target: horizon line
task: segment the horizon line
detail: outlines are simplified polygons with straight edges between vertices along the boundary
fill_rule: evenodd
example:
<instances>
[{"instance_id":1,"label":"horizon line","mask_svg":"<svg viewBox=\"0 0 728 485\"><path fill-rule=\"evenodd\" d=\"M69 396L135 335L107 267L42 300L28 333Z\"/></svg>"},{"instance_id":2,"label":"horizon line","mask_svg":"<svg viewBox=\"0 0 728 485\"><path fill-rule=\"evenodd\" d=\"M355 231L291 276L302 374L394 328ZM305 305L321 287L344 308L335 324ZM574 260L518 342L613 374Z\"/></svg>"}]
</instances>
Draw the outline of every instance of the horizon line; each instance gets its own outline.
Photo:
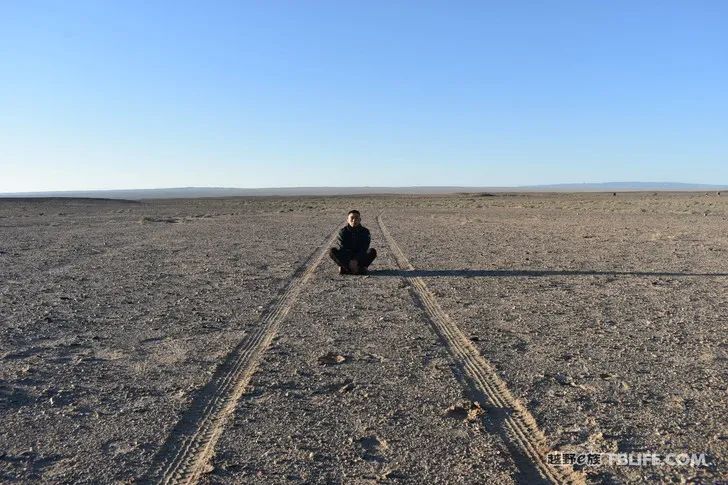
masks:
<instances>
[{"instance_id":1,"label":"horizon line","mask_svg":"<svg viewBox=\"0 0 728 485\"><path fill-rule=\"evenodd\" d=\"M619 186L627 186L632 185L636 188L647 190L660 190L662 186L670 186L701 187L714 189L721 188L728 188L728 184L702 183L666 181L611 181L609 182L575 182L517 185L375 185L364 185L350 186L340 185L334 186L324 185L316 186L310 185L288 186L246 187L226 186L179 186L136 188L107 188L30 190L7 192L0 192L0 196L31 194L75 193L96 192L129 192L152 191L190 190L242 190L255 191L278 190L345 189L437 189L487 189L492 190L554 188L558 187Z\"/></svg>"}]
</instances>

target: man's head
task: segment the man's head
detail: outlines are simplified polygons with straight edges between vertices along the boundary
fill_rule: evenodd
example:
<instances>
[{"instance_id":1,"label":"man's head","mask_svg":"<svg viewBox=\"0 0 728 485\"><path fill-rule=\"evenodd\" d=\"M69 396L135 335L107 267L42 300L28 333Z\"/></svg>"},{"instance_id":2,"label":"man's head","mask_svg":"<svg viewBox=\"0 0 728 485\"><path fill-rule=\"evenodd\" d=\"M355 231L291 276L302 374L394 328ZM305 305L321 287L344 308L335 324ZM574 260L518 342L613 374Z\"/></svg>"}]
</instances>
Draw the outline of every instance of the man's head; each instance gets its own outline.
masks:
<instances>
[{"instance_id":1,"label":"man's head","mask_svg":"<svg viewBox=\"0 0 728 485\"><path fill-rule=\"evenodd\" d=\"M358 210L350 210L347 216L347 221L350 227L356 227L360 225L361 218L360 214Z\"/></svg>"}]
</instances>

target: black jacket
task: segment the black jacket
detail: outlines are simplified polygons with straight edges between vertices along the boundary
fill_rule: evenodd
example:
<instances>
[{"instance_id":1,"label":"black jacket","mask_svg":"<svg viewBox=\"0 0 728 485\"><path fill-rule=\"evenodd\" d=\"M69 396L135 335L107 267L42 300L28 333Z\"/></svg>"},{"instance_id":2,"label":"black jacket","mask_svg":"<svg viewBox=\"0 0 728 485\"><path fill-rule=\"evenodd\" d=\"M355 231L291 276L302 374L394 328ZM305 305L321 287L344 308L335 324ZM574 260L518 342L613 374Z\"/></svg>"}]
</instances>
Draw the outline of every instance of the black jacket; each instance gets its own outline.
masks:
<instances>
[{"instance_id":1,"label":"black jacket","mask_svg":"<svg viewBox=\"0 0 728 485\"><path fill-rule=\"evenodd\" d=\"M351 255L360 255L366 252L369 248L371 239L369 230L363 226L353 227L347 224L345 227L341 228L338 234L337 242L339 249L345 251Z\"/></svg>"}]
</instances>

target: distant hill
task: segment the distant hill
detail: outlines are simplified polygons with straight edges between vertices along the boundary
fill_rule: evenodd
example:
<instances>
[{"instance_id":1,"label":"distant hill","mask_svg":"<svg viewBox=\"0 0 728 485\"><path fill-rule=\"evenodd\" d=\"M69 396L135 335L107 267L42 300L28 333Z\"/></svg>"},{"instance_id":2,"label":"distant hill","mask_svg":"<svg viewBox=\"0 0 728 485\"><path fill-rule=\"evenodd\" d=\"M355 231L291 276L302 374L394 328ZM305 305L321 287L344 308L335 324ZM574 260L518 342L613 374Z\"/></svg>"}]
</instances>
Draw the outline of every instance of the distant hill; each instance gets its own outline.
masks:
<instances>
[{"instance_id":1,"label":"distant hill","mask_svg":"<svg viewBox=\"0 0 728 485\"><path fill-rule=\"evenodd\" d=\"M249 188L196 187L145 189L62 191L4 193L0 193L0 197L45 197L101 198L134 200L149 199L229 197L242 196L285 196L330 195L383 194L443 194L465 192L604 192L627 191L701 191L728 190L728 185L716 185L667 182L610 182L608 183L578 183L505 187L445 186L375 187L311 187Z\"/></svg>"},{"instance_id":2,"label":"distant hill","mask_svg":"<svg viewBox=\"0 0 728 485\"><path fill-rule=\"evenodd\" d=\"M605 183L577 183L525 186L513 188L517 190L558 191L567 191L581 192L588 191L694 191L717 190L725 190L728 185L698 184L671 182L609 182Z\"/></svg>"}]
</instances>

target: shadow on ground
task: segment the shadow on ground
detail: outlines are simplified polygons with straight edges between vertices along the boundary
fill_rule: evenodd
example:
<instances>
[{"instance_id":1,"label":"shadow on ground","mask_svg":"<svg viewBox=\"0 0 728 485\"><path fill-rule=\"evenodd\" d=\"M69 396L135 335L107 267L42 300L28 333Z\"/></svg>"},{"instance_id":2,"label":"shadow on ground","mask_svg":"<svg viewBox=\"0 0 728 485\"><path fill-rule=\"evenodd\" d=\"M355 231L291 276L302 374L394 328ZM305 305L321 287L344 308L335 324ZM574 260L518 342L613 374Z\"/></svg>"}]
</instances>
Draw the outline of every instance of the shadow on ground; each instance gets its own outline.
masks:
<instances>
[{"instance_id":1,"label":"shadow on ground","mask_svg":"<svg viewBox=\"0 0 728 485\"><path fill-rule=\"evenodd\" d=\"M692 273L670 272L624 271L571 270L468 270L464 269L454 270L401 270L383 269L381 270L371 270L367 273L371 276L394 277L535 277L558 276L626 276L649 277L727 277L728 273Z\"/></svg>"}]
</instances>

